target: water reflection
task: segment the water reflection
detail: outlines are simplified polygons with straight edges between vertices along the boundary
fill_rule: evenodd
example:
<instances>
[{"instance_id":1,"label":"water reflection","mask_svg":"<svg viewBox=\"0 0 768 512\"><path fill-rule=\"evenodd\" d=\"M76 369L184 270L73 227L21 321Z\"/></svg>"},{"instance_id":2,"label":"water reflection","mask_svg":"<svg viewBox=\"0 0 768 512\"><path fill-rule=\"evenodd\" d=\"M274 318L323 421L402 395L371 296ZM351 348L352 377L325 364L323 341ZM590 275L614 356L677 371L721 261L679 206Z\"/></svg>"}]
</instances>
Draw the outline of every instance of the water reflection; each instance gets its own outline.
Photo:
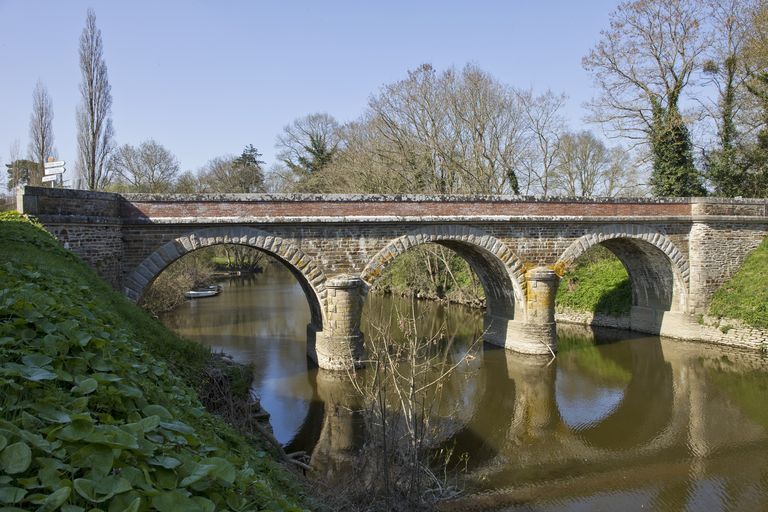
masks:
<instances>
[{"instance_id":1,"label":"water reflection","mask_svg":"<svg viewBox=\"0 0 768 512\"><path fill-rule=\"evenodd\" d=\"M188 301L181 307L163 317L163 322L178 332L231 355L235 360L254 363L254 391L260 398L265 409L270 412L275 435L281 443L288 443L301 427L314 394L313 384L307 372L306 349L306 327L310 320L309 308L304 293L290 273L275 267L264 273L249 277L226 279L221 282L224 291L217 297Z\"/></svg>"},{"instance_id":2,"label":"water reflection","mask_svg":"<svg viewBox=\"0 0 768 512\"><path fill-rule=\"evenodd\" d=\"M471 349L473 358L449 379L437 408L442 434L431 439L435 449L448 447L466 455L466 497L444 505L444 509L579 510L651 509L656 510L758 510L768 508L768 410L764 401L768 390L768 366L760 355L615 331L598 331L562 326L558 333L559 353L556 359L520 356L490 345L471 345L483 329L481 312L424 303L415 306L420 333L442 332L441 355L448 361L457 361ZM310 450L315 471L339 479L354 466L355 450L366 436L356 415L355 396L344 377L308 368L305 333L310 314L302 291L291 275L270 271L249 282L233 279L219 297L189 303L164 320L175 329L255 365L255 391L271 414L276 437L291 450ZM393 310L412 313L409 301L369 296L363 329L370 340L375 330L390 330L397 338L399 329Z\"/></svg>"}]
</instances>

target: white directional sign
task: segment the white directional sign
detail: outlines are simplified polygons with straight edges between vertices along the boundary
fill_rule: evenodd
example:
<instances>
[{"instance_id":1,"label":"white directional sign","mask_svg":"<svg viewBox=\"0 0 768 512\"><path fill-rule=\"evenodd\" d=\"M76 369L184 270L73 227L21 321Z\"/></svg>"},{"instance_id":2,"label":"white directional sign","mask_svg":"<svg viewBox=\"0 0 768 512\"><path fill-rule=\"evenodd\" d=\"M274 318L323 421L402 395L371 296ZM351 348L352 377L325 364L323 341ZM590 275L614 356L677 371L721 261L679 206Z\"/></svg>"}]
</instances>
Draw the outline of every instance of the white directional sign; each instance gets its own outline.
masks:
<instances>
[{"instance_id":1,"label":"white directional sign","mask_svg":"<svg viewBox=\"0 0 768 512\"><path fill-rule=\"evenodd\" d=\"M64 167L60 167L56 168L46 168L45 171L45 175L48 176L63 174L66 170Z\"/></svg>"},{"instance_id":2,"label":"white directional sign","mask_svg":"<svg viewBox=\"0 0 768 512\"><path fill-rule=\"evenodd\" d=\"M56 175L45 175L47 176L43 176L41 180L43 182L50 182L54 181L58 179L58 176Z\"/></svg>"},{"instance_id":3,"label":"white directional sign","mask_svg":"<svg viewBox=\"0 0 768 512\"><path fill-rule=\"evenodd\" d=\"M64 166L66 162L64 161L50 161L45 163L44 162L44 167L47 169L51 168L64 167Z\"/></svg>"}]
</instances>

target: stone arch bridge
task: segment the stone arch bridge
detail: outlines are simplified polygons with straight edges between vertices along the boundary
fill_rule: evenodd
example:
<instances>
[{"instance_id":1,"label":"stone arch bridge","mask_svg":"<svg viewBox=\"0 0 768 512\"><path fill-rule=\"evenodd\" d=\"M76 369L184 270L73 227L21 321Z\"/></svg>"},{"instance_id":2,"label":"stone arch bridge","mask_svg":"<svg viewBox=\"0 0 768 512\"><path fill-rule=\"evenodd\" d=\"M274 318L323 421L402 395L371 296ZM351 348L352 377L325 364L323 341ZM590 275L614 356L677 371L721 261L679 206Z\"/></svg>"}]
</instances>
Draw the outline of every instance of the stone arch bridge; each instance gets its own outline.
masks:
<instances>
[{"instance_id":1,"label":"stone arch bridge","mask_svg":"<svg viewBox=\"0 0 768 512\"><path fill-rule=\"evenodd\" d=\"M597 244L611 250L626 266L632 283L633 303L629 323L631 329L678 337L688 337L696 315L705 311L715 290L739 267L745 257L768 233L768 201L761 199L663 198L572 199L499 196L415 196L236 194L180 195L121 194L27 187L17 197L19 211L36 216L50 232L135 302L165 267L182 256L201 247L226 243L247 245L273 255L291 270L305 291L313 319L308 327L308 353L325 369L345 369L362 357L361 309L367 289L396 257L419 244L434 243L450 248L466 260L479 277L487 298L485 340L521 353L545 354L555 350L554 298L561 273L578 256Z\"/></svg>"}]
</instances>

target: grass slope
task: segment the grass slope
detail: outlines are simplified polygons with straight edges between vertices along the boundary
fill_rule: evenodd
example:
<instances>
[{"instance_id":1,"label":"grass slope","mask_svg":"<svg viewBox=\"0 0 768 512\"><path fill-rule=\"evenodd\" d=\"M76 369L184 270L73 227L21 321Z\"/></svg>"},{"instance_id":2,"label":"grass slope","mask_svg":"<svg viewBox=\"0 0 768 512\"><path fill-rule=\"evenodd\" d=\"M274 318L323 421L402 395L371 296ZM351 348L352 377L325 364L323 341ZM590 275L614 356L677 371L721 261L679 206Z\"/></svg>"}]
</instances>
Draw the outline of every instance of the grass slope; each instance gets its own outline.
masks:
<instances>
[{"instance_id":1,"label":"grass slope","mask_svg":"<svg viewBox=\"0 0 768 512\"><path fill-rule=\"evenodd\" d=\"M114 291L74 255L66 251L40 227L11 212L0 214L0 511L29 510L77 512L88 510L129 511L298 510L304 501L293 476L271 459L268 453L204 410L191 386L210 359L209 351L199 345L179 338Z\"/></svg>"},{"instance_id":2,"label":"grass slope","mask_svg":"<svg viewBox=\"0 0 768 512\"><path fill-rule=\"evenodd\" d=\"M739 319L750 325L761 328L768 328L768 237L746 258L738 271L715 293L710 308L710 313L715 316Z\"/></svg>"},{"instance_id":3,"label":"grass slope","mask_svg":"<svg viewBox=\"0 0 768 512\"><path fill-rule=\"evenodd\" d=\"M625 267L616 257L591 261L577 262L577 265L564 276L560 283L556 297L556 305L574 310L594 312L617 316L628 314L631 307L631 285Z\"/></svg>"}]
</instances>

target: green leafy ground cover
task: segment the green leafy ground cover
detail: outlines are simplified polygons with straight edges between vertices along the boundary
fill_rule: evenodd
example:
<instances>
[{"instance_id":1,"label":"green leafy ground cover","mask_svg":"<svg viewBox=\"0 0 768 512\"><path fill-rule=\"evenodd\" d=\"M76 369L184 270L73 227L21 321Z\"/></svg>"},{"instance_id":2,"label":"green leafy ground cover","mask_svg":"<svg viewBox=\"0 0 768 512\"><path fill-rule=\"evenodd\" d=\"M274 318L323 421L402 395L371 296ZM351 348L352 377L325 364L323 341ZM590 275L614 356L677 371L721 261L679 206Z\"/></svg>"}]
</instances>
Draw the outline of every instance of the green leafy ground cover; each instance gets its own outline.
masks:
<instances>
[{"instance_id":1,"label":"green leafy ground cover","mask_svg":"<svg viewBox=\"0 0 768 512\"><path fill-rule=\"evenodd\" d=\"M192 387L211 357L207 348L179 338L114 291L77 258L65 250L41 228L13 213L0 213L0 511L28 510L77 512L88 510L129 511L300 510L303 498L294 476L272 460L268 452L204 410Z\"/></svg>"},{"instance_id":2,"label":"green leafy ground cover","mask_svg":"<svg viewBox=\"0 0 768 512\"><path fill-rule=\"evenodd\" d=\"M768 237L746 259L738 271L715 293L710 308L710 313L715 316L739 319L750 325L760 328L768 328Z\"/></svg>"},{"instance_id":3,"label":"green leafy ground cover","mask_svg":"<svg viewBox=\"0 0 768 512\"><path fill-rule=\"evenodd\" d=\"M617 316L625 315L629 313L631 306L631 285L625 267L616 257L610 257L576 262L577 264L563 276L556 297L556 305L574 310L594 312Z\"/></svg>"}]
</instances>

